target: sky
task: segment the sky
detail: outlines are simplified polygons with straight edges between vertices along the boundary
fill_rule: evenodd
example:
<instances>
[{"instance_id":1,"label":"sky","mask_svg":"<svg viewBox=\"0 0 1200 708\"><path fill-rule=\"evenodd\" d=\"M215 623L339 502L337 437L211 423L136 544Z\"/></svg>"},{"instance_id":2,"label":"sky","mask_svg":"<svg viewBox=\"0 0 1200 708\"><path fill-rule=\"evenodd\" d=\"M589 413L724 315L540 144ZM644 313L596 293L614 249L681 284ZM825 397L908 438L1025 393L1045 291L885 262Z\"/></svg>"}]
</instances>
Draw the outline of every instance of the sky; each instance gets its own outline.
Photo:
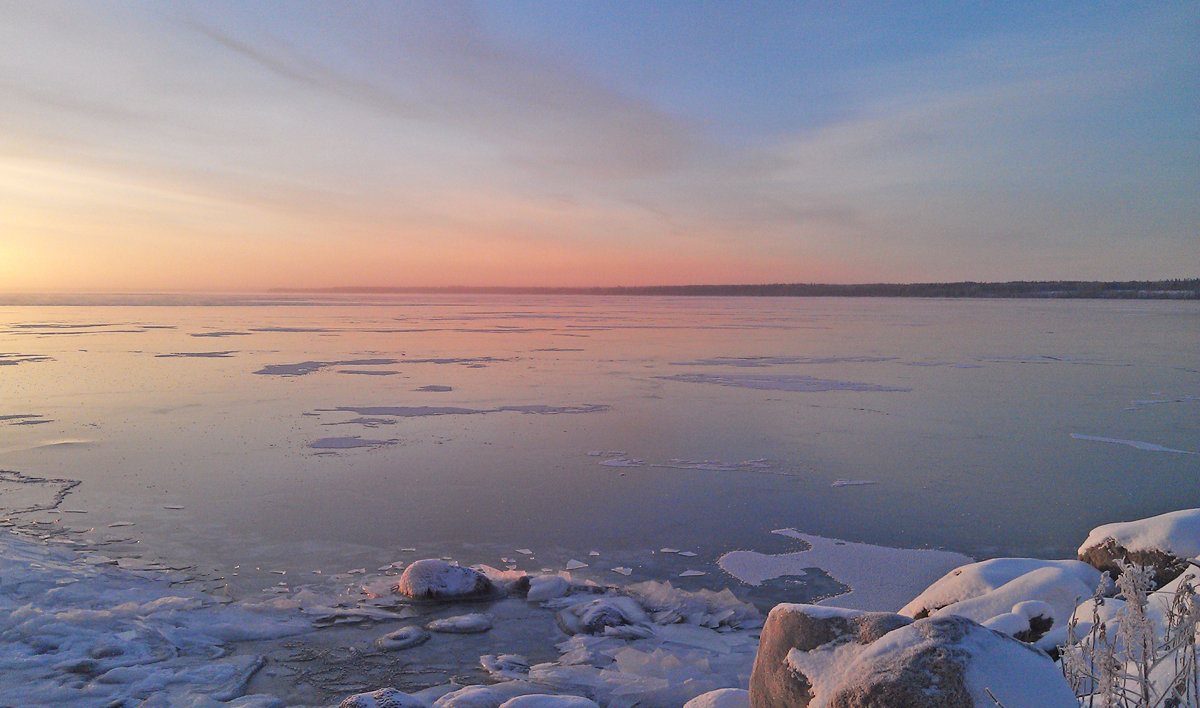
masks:
<instances>
[{"instance_id":1,"label":"sky","mask_svg":"<svg viewBox=\"0 0 1200 708\"><path fill-rule=\"evenodd\" d=\"M1113 280L1200 277L1200 3L1188 2L602 2L77 2L0 0L0 291L160 291L355 286L563 286L799 282L899 282L1060 279Z\"/></svg>"}]
</instances>

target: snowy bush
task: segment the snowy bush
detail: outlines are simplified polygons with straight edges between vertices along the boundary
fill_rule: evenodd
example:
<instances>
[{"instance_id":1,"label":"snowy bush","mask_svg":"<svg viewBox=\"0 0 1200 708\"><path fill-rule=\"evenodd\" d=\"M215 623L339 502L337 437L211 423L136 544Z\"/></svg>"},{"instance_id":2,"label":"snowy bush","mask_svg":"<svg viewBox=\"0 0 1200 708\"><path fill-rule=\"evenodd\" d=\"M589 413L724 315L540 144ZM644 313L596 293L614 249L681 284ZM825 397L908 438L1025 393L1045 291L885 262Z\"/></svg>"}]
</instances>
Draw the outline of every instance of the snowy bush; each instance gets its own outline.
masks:
<instances>
[{"instance_id":1,"label":"snowy bush","mask_svg":"<svg viewBox=\"0 0 1200 708\"><path fill-rule=\"evenodd\" d=\"M1200 623L1200 603L1196 591L1197 574L1193 568L1158 591L1153 591L1153 569L1120 562L1121 573L1116 582L1117 598L1105 598L1100 590L1088 601L1081 604L1068 624L1068 641L1061 649L1060 662L1064 675L1086 708L1200 708L1200 673L1197 662L1197 628Z\"/></svg>"}]
</instances>

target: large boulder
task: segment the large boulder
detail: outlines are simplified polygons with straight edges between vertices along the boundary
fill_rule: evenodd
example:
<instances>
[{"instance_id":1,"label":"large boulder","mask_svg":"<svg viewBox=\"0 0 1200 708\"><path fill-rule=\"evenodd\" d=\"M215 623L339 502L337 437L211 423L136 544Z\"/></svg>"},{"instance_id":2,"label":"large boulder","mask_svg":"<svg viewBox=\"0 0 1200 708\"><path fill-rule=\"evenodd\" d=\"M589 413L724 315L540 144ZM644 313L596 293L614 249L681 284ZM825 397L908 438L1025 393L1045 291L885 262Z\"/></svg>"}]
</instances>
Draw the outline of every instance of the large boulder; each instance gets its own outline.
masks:
<instances>
[{"instance_id":1,"label":"large boulder","mask_svg":"<svg viewBox=\"0 0 1200 708\"><path fill-rule=\"evenodd\" d=\"M1154 569L1154 580L1157 588L1163 586L1181 574L1188 566L1187 559L1200 555L1200 509L1185 509L1145 519L1107 524L1094 528L1078 550L1078 558L1104 572L1111 572L1114 576L1121 573L1117 561L1122 560Z\"/></svg>"},{"instance_id":2,"label":"large boulder","mask_svg":"<svg viewBox=\"0 0 1200 708\"><path fill-rule=\"evenodd\" d=\"M472 569L455 565L439 559L423 559L413 563L406 568L395 587L395 591L414 599L444 601L482 599L494 596L499 592L496 585L484 574Z\"/></svg>"},{"instance_id":3,"label":"large boulder","mask_svg":"<svg viewBox=\"0 0 1200 708\"><path fill-rule=\"evenodd\" d=\"M752 708L974 708L995 705L988 691L1006 708L1078 708L1078 701L1052 661L1042 652L960 616L931 617L913 622L902 616L885 613L864 613L801 605L782 605L773 610L764 629L750 684L750 697Z\"/></svg>"},{"instance_id":4,"label":"large boulder","mask_svg":"<svg viewBox=\"0 0 1200 708\"><path fill-rule=\"evenodd\" d=\"M813 677L794 671L788 660L791 653L802 652L831 661L836 657L843 660L888 633L911 622L909 618L890 613L869 612L800 604L780 604L772 609L763 627L750 681L750 697L753 708L805 708L813 697Z\"/></svg>"}]
</instances>

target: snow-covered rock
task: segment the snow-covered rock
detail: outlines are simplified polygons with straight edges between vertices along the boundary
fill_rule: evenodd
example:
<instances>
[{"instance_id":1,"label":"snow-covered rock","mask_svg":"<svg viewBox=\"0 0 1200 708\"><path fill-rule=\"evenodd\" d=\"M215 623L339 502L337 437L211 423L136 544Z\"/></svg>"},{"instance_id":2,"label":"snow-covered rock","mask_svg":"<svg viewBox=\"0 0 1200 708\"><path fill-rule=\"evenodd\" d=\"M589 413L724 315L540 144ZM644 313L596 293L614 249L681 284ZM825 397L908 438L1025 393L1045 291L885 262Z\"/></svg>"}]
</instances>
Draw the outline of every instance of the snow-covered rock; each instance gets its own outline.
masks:
<instances>
[{"instance_id":1,"label":"snow-covered rock","mask_svg":"<svg viewBox=\"0 0 1200 708\"><path fill-rule=\"evenodd\" d=\"M486 615L479 613L472 613L461 615L434 620L427 625L428 630L436 632L464 634L485 632L492 628L492 619Z\"/></svg>"},{"instance_id":2,"label":"snow-covered rock","mask_svg":"<svg viewBox=\"0 0 1200 708\"><path fill-rule=\"evenodd\" d=\"M563 596L570 590L570 582L565 578L558 575L540 575L531 578L526 598L529 602L541 602Z\"/></svg>"},{"instance_id":3,"label":"snow-covered rock","mask_svg":"<svg viewBox=\"0 0 1200 708\"><path fill-rule=\"evenodd\" d=\"M986 593L942 607L932 615L937 617L952 615L966 617L1027 642L1035 641L1053 627L1065 625L1079 603L1093 594L1099 579L1099 572L1089 566L1083 566L1094 576L1095 584L1080 579L1080 574L1055 566L1045 566L1026 573Z\"/></svg>"},{"instance_id":4,"label":"snow-covered rock","mask_svg":"<svg viewBox=\"0 0 1200 708\"><path fill-rule=\"evenodd\" d=\"M848 663L869 644L890 632L912 622L909 618L893 613L871 612L801 604L780 604L772 609L763 628L749 686L752 705L756 708L804 708L812 697L815 684ZM793 653L801 653L808 657L812 666L807 673L798 671L790 660Z\"/></svg>"},{"instance_id":5,"label":"snow-covered rock","mask_svg":"<svg viewBox=\"0 0 1200 708\"><path fill-rule=\"evenodd\" d=\"M1135 521L1106 524L1093 529L1078 551L1078 558L1101 570L1116 574L1120 571L1115 561L1123 559L1136 564L1155 568L1155 585L1161 586L1171 581L1187 568L1187 559L1200 555L1200 509L1185 509Z\"/></svg>"},{"instance_id":6,"label":"snow-covered rock","mask_svg":"<svg viewBox=\"0 0 1200 708\"><path fill-rule=\"evenodd\" d=\"M780 605L768 617L750 685L751 705L757 708L971 708L993 704L989 691L1007 708L1077 708L1078 703L1056 666L1046 655L1007 636L988 629L962 616L928 617L911 623L906 617L884 613L868 613L800 605Z\"/></svg>"},{"instance_id":7,"label":"snow-covered rock","mask_svg":"<svg viewBox=\"0 0 1200 708\"><path fill-rule=\"evenodd\" d=\"M376 641L377 647L386 651L407 649L422 644L430 638L429 633L420 627L414 626L407 626L379 637Z\"/></svg>"},{"instance_id":8,"label":"snow-covered rock","mask_svg":"<svg viewBox=\"0 0 1200 708\"><path fill-rule=\"evenodd\" d=\"M498 593L495 584L479 571L455 565L439 559L423 559L413 563L406 568L394 590L411 598L426 600L456 600L485 598Z\"/></svg>"},{"instance_id":9,"label":"snow-covered rock","mask_svg":"<svg viewBox=\"0 0 1200 708\"><path fill-rule=\"evenodd\" d=\"M598 704L587 698L579 696L546 694L527 694L510 699L501 705L500 708L599 708Z\"/></svg>"},{"instance_id":10,"label":"snow-covered rock","mask_svg":"<svg viewBox=\"0 0 1200 708\"><path fill-rule=\"evenodd\" d=\"M734 688L727 688L708 692L695 697L686 703L683 708L750 708L750 692L744 689Z\"/></svg>"},{"instance_id":11,"label":"snow-covered rock","mask_svg":"<svg viewBox=\"0 0 1200 708\"><path fill-rule=\"evenodd\" d=\"M1062 575L1057 575L1066 583L1070 577L1089 588L1083 596L1090 596L1101 580L1100 572L1085 563L1073 560L1044 560L1028 558L998 558L985 561L967 564L954 569L938 580L899 610L899 614L918 619L931 615L945 607L986 595L1031 572L1051 568L1062 571ZM1019 601L1041 599L1036 597L1017 597L1006 607L999 608L992 616L1009 611L1012 605ZM980 622L989 618L968 614L973 619Z\"/></svg>"},{"instance_id":12,"label":"snow-covered rock","mask_svg":"<svg viewBox=\"0 0 1200 708\"><path fill-rule=\"evenodd\" d=\"M392 688L384 688L366 693L362 693L350 696L341 702L339 708L427 708L423 702L407 694Z\"/></svg>"}]
</instances>

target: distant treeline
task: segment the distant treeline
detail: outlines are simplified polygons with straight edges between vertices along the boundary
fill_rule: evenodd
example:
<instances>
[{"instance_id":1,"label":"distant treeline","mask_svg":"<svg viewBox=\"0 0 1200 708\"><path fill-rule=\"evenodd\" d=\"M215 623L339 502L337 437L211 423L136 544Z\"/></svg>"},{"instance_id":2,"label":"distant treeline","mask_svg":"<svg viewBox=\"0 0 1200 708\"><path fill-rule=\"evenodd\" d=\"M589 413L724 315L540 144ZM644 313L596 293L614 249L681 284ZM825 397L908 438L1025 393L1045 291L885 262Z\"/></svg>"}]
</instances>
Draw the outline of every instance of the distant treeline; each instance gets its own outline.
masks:
<instances>
[{"instance_id":1,"label":"distant treeline","mask_svg":"<svg viewBox=\"0 0 1200 708\"><path fill-rule=\"evenodd\" d=\"M1200 278L1151 281L1051 281L973 282L895 284L891 283L859 284L810 284L798 283L714 285L600 287L571 288L567 287L342 287L314 289L277 289L273 292L307 292L357 294L522 294L555 295L795 297L835 296L842 297L1037 298L1158 299L1200 299Z\"/></svg>"}]
</instances>

